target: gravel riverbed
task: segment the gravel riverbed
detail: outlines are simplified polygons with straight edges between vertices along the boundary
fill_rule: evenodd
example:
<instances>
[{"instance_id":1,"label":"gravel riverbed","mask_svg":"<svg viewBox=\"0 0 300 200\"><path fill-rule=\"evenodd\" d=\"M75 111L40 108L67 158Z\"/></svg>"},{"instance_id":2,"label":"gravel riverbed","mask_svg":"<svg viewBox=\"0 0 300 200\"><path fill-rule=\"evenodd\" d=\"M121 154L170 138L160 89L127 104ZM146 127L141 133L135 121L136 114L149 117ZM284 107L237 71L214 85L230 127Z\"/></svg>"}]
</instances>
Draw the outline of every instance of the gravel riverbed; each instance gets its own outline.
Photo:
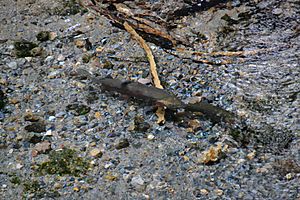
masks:
<instances>
[{"instance_id":1,"label":"gravel riverbed","mask_svg":"<svg viewBox=\"0 0 300 200\"><path fill-rule=\"evenodd\" d=\"M186 114L180 116L167 112L165 124L158 124L153 106L142 101L124 97L116 93L103 91L88 79L81 80L74 76L76 69L83 68L100 77L109 77L146 83L150 82L148 61L144 51L128 32L112 25L106 17L94 14L81 6L74 0L27 0L19 1L1 0L0 6L0 199L179 199L300 199L300 154L299 99L300 5L296 0L279 1L273 0L233 1L175 19L172 33L192 44L195 51L209 53L201 58L210 62L199 62L200 58L180 56L176 51L168 50L149 42L158 66L158 73L165 89L173 93L183 101L203 100L233 113L244 121L254 132L241 131L236 133L221 124L214 124L203 116ZM212 56L212 52L242 52L244 55L233 55ZM172 5L185 5L180 1L174 1ZM155 1L159 6L162 1Z\"/></svg>"}]
</instances>

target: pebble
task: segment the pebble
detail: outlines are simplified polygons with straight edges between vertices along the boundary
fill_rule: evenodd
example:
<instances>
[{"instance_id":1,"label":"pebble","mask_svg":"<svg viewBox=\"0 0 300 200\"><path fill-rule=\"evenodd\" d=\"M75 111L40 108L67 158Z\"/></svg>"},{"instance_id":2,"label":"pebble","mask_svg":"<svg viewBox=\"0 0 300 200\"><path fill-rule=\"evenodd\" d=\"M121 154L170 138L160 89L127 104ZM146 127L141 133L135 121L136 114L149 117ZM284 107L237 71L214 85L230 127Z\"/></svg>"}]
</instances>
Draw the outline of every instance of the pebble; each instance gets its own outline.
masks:
<instances>
[{"instance_id":1,"label":"pebble","mask_svg":"<svg viewBox=\"0 0 300 200\"><path fill-rule=\"evenodd\" d=\"M50 142L46 140L46 141L41 142L36 144L34 148L35 151L36 149L37 153L45 153L51 150L51 144Z\"/></svg>"},{"instance_id":2,"label":"pebble","mask_svg":"<svg viewBox=\"0 0 300 200\"><path fill-rule=\"evenodd\" d=\"M155 139L155 136L152 134L148 134L147 137L148 141L149 139L150 141Z\"/></svg>"},{"instance_id":3,"label":"pebble","mask_svg":"<svg viewBox=\"0 0 300 200\"><path fill-rule=\"evenodd\" d=\"M21 101L20 100L16 98L11 98L13 99L9 99L9 102L12 104L17 104Z\"/></svg>"},{"instance_id":4,"label":"pebble","mask_svg":"<svg viewBox=\"0 0 300 200\"><path fill-rule=\"evenodd\" d=\"M27 112L24 117L24 119L25 121L36 122L40 120L40 117L37 115L31 112Z\"/></svg>"},{"instance_id":5,"label":"pebble","mask_svg":"<svg viewBox=\"0 0 300 200\"><path fill-rule=\"evenodd\" d=\"M291 180L293 177L293 173L289 173L285 175L285 177L287 180Z\"/></svg>"},{"instance_id":6,"label":"pebble","mask_svg":"<svg viewBox=\"0 0 300 200\"><path fill-rule=\"evenodd\" d=\"M33 57L45 55L46 52L45 51L42 47L37 47L33 48L30 52L31 53Z\"/></svg>"},{"instance_id":7,"label":"pebble","mask_svg":"<svg viewBox=\"0 0 300 200\"><path fill-rule=\"evenodd\" d=\"M53 187L55 188L53 189L58 189L62 188L62 185L59 183L54 183Z\"/></svg>"},{"instance_id":8,"label":"pebble","mask_svg":"<svg viewBox=\"0 0 300 200\"><path fill-rule=\"evenodd\" d=\"M105 179L109 181L115 181L119 178L118 177L114 175L109 174L103 177L105 178Z\"/></svg>"},{"instance_id":9,"label":"pebble","mask_svg":"<svg viewBox=\"0 0 300 200\"><path fill-rule=\"evenodd\" d=\"M64 61L65 60L65 56L64 56L61 54L59 54L57 58L58 61Z\"/></svg>"},{"instance_id":10,"label":"pebble","mask_svg":"<svg viewBox=\"0 0 300 200\"><path fill-rule=\"evenodd\" d=\"M5 157L3 165L8 167L4 170L13 173L14 168L9 169L8 161L16 165L16 158L20 157L25 166L19 171L23 180L33 178L42 184L42 191L52 193L52 188L57 188L60 195L75 199L83 197L104 199L110 196L124 195L129 199L173 199L180 198L193 199L232 199L236 198L247 199L261 199L269 195L277 199L289 199L289 195L296 195L298 173L286 170L279 176L273 168L266 174L255 173L255 169L270 162L269 158L262 160L258 158L264 152L255 153L252 146L245 148L239 144L232 146L236 149L220 159L207 165L197 163L197 154L208 149L210 145L220 141L219 134L227 134L227 129L206 121L201 117L196 117L199 123L193 121L189 123L191 131L195 130L194 138L202 136L201 140L186 140L186 130L171 119L165 124L156 129L154 113L145 109L144 102L125 100L118 95L101 92L98 86L90 85L88 80L74 80L73 77L58 75L60 80L46 78L58 63L65 65L62 71L68 72L80 61L83 49L74 48L73 38L77 35L76 40L85 40L80 37L90 37L97 48L99 61L90 60L90 64L78 65L95 71L99 77L105 77L110 75L114 78L138 80L142 77L147 79L149 74L144 75L145 71L149 72L144 53L135 41L130 38L129 34L116 28L115 32L110 29L111 25L104 19L96 17L97 23L84 26L66 34L62 32L68 24L59 24L69 17L73 22L83 23L86 12L75 16L50 16L53 23L45 29L53 27L55 21L55 30L61 36L55 40L38 44L53 54L45 57L24 59L32 61L32 66L23 71L21 60L4 55L5 63L16 61L15 72L9 67L0 74L3 78L8 77L3 90L9 99L14 97L19 100L20 104L12 107L1 122L5 130L0 130L1 142L10 153ZM152 53L157 56L159 76L166 89L185 99L185 97L206 93L210 102L236 113L243 109L248 124L256 126L256 122L263 121L282 111L287 118L297 100L285 101L289 96L288 90L282 93L279 106L274 100L275 110L265 110L261 111L251 107L251 95L258 92L271 91L276 88L278 81L290 83L291 88L296 88L295 82L284 78L293 78L295 69L289 55L293 55L292 51L285 52L286 61L280 61L285 48L272 51L280 59L274 59L268 52L253 56L223 57L234 63L220 66L194 62L171 55L160 49ZM259 1L266 4L264 10L258 11L261 17L256 21L255 5L249 4L251 18L233 26L232 33L237 37L231 37L234 42L241 43L231 47L231 43L225 47L221 44L215 48L213 38L209 33L211 28L195 30L195 37L198 41L198 32L207 35L208 39L200 45L199 51L210 49L215 50L236 51L269 47L277 44L276 37L281 41L288 40L284 32L280 32L291 20L276 19L276 15L287 15L292 18L294 12L285 4L279 4L274 0ZM70 175L30 177L30 162L39 162L41 157L48 158L51 154L39 154L33 159L26 154L42 143L41 139L50 139L53 152L64 146L73 148L83 157L87 155L95 165L92 169L78 176L87 181L91 189L86 194L80 183L69 182ZM28 150L24 148L28 133L22 129L32 122L43 120L46 119L46 134L36 134L41 136L32 139L37 145L28 142ZM88 116L81 119L86 126L77 127L73 124L77 117L66 110L65 106L74 102L92 107L89 114L86 109L72 111ZM37 120L26 121L21 117L26 108L34 109L37 102L40 106ZM135 125L144 133L140 134L127 132L127 128L136 115L142 115L145 119ZM9 177L2 173L3 179L11 194L18 193L19 187L10 187ZM286 148L280 154L284 156L294 156L297 151L294 145ZM86 96L92 90L100 97L92 103L88 103ZM275 69L283 64L275 80L267 70L270 66ZM192 29L191 16L185 16L186 30ZM134 188L131 188L131 184L138 187L147 185L145 195ZM112 69L100 69L105 58L112 61L107 67ZM257 43L263 42L263 47L255 44L257 29L264 33L263 37L258 34ZM8 48L11 41L4 43L2 53L11 52ZM134 60L139 57L143 58L143 62L123 62L122 59ZM246 77L233 74L233 69L246 73ZM265 73L270 76L265 78L263 84L259 83L261 74ZM241 101L236 101L235 96L236 90L243 97ZM114 172L106 176L107 180L116 181L112 183L102 179L110 169ZM242 14L245 10L233 6L233 11ZM43 137L51 133L50 126L56 127L52 137ZM105 35L109 36L104 46L100 41ZM256 59L264 61L258 71ZM194 44L189 35L183 32L186 40ZM232 89L224 87L228 82L237 87ZM251 121L251 112L257 116L258 121ZM82 87L75 87L73 82L83 82ZM248 71L248 59L255 64ZM277 25L273 27L262 26L273 22ZM217 6L214 10L215 15L219 16L219 9ZM115 138L106 137L111 132L115 133ZM202 13L198 12L196 22L201 19ZM38 21L38 26L45 24L47 20ZM242 87L245 81L249 81L249 87ZM111 48L113 44L118 44L118 50ZM31 97L27 99L19 98L27 94ZM201 96L196 96L195 102L201 101ZM31 24L26 17L25 22L30 28ZM221 15L228 9L222 6ZM153 181L153 174L157 174L157 181ZM98 63L99 67L93 68L92 63ZM6 87L11 88L12 92L6 93ZM128 175L125 179L117 180L117 176L124 177ZM217 160L211 154L209 161ZM243 44L244 34L249 36ZM43 182L45 177L51 177L49 181ZM195 118L187 116L186 122ZM175 32L180 36L180 30L176 28ZM22 83L22 87L16 87L16 83ZM49 114L49 108L57 112ZM18 116L13 120L9 120L10 116ZM9 126L15 127L10 131L6 130ZM277 160L277 154L269 156ZM140 81L147 84L151 79ZM250 26L244 28L244 24L249 22ZM244 31L235 33L240 27ZM94 36L95 29L100 38ZM219 86L225 90L222 95ZM277 99L278 94L270 94ZM102 154L100 148L103 152L101 159L96 157ZM286 119L287 125L293 125ZM39 192L33 198L39 198ZM46 194L42 194L42 198L47 198ZM227 72L223 73L224 68L228 68ZM285 71L286 64L290 70ZM210 140L204 135L212 136ZM119 139L128 138L126 142ZM103 29L97 29L100 24ZM22 132L22 137L16 138ZM31 194L25 194L25 199ZM269 43L273 38L274 44ZM93 49L89 54L94 55ZM278 119L279 130L281 123ZM299 141L294 137L293 142ZM291 45L287 49L293 50ZM287 1L291 4L296 1ZM228 41L226 36L224 44ZM13 150L16 145L20 147ZM122 168L124 173L118 171ZM239 59L244 60L239 64ZM215 59L209 57L203 59ZM194 80L194 76L200 77ZM234 77L228 80L228 76ZM143 122L150 124L145 126ZM152 190L150 184L154 185ZM15 134L15 138L10 137ZM286 165L281 166L286 169ZM291 112L294 119L295 115Z\"/></svg>"},{"instance_id":11,"label":"pebble","mask_svg":"<svg viewBox=\"0 0 300 200\"><path fill-rule=\"evenodd\" d=\"M49 121L54 122L56 118L55 116L49 116L48 119Z\"/></svg>"},{"instance_id":12,"label":"pebble","mask_svg":"<svg viewBox=\"0 0 300 200\"><path fill-rule=\"evenodd\" d=\"M96 119L101 119L102 116L100 112L95 112L94 116L95 116Z\"/></svg>"},{"instance_id":13,"label":"pebble","mask_svg":"<svg viewBox=\"0 0 300 200\"><path fill-rule=\"evenodd\" d=\"M66 114L66 112L62 111L60 112L59 112L54 116L57 118L61 118L65 116Z\"/></svg>"},{"instance_id":14,"label":"pebble","mask_svg":"<svg viewBox=\"0 0 300 200\"><path fill-rule=\"evenodd\" d=\"M128 139L124 138L126 139L120 139L119 141L115 146L115 148L119 150L120 149L121 149L129 147L130 143L129 143Z\"/></svg>"},{"instance_id":15,"label":"pebble","mask_svg":"<svg viewBox=\"0 0 300 200\"><path fill-rule=\"evenodd\" d=\"M217 189L216 188L215 193L219 196L223 195L223 190Z\"/></svg>"},{"instance_id":16,"label":"pebble","mask_svg":"<svg viewBox=\"0 0 300 200\"><path fill-rule=\"evenodd\" d=\"M17 62L11 61L13 62L8 63L7 66L12 69L16 69L17 67Z\"/></svg>"},{"instance_id":17,"label":"pebble","mask_svg":"<svg viewBox=\"0 0 300 200\"><path fill-rule=\"evenodd\" d=\"M114 165L114 164L110 162L104 165L105 170L106 169L107 169Z\"/></svg>"},{"instance_id":18,"label":"pebble","mask_svg":"<svg viewBox=\"0 0 300 200\"><path fill-rule=\"evenodd\" d=\"M95 157L101 157L103 154L101 150L97 148L95 148L90 151L90 156Z\"/></svg>"},{"instance_id":19,"label":"pebble","mask_svg":"<svg viewBox=\"0 0 300 200\"><path fill-rule=\"evenodd\" d=\"M27 62L31 62L33 58L31 57L25 57L25 59Z\"/></svg>"},{"instance_id":20,"label":"pebble","mask_svg":"<svg viewBox=\"0 0 300 200\"><path fill-rule=\"evenodd\" d=\"M20 169L23 168L24 165L23 165L19 163L16 164L16 169Z\"/></svg>"},{"instance_id":21,"label":"pebble","mask_svg":"<svg viewBox=\"0 0 300 200\"><path fill-rule=\"evenodd\" d=\"M75 40L75 45L79 48L83 48L85 44L85 41L81 40L77 39L79 40Z\"/></svg>"},{"instance_id":22,"label":"pebble","mask_svg":"<svg viewBox=\"0 0 300 200\"><path fill-rule=\"evenodd\" d=\"M256 151L254 151L248 154L247 155L246 157L250 160L253 160L256 155Z\"/></svg>"},{"instance_id":23,"label":"pebble","mask_svg":"<svg viewBox=\"0 0 300 200\"><path fill-rule=\"evenodd\" d=\"M57 33L55 32L50 32L49 35L49 39L52 41L56 39L57 35Z\"/></svg>"},{"instance_id":24,"label":"pebble","mask_svg":"<svg viewBox=\"0 0 300 200\"><path fill-rule=\"evenodd\" d=\"M133 178L132 176L131 184L134 186L139 186L144 185L145 182L144 181L141 176L134 176Z\"/></svg>"},{"instance_id":25,"label":"pebble","mask_svg":"<svg viewBox=\"0 0 300 200\"><path fill-rule=\"evenodd\" d=\"M205 189L201 189L200 192L202 195L205 195L209 194L209 191Z\"/></svg>"},{"instance_id":26,"label":"pebble","mask_svg":"<svg viewBox=\"0 0 300 200\"><path fill-rule=\"evenodd\" d=\"M34 132L39 133L46 132L46 125L42 122L33 122L32 124L25 126L25 130L27 130L29 132Z\"/></svg>"},{"instance_id":27,"label":"pebble","mask_svg":"<svg viewBox=\"0 0 300 200\"><path fill-rule=\"evenodd\" d=\"M47 77L47 78L52 79L57 77L57 74L58 76L61 72L61 70L54 70L56 71L52 71Z\"/></svg>"},{"instance_id":28,"label":"pebble","mask_svg":"<svg viewBox=\"0 0 300 200\"><path fill-rule=\"evenodd\" d=\"M272 13L275 15L279 15L283 13L283 10L280 8L274 8L276 9L272 10Z\"/></svg>"},{"instance_id":29,"label":"pebble","mask_svg":"<svg viewBox=\"0 0 300 200\"><path fill-rule=\"evenodd\" d=\"M44 61L45 63L50 64L53 62L54 58L53 56L47 56Z\"/></svg>"}]
</instances>

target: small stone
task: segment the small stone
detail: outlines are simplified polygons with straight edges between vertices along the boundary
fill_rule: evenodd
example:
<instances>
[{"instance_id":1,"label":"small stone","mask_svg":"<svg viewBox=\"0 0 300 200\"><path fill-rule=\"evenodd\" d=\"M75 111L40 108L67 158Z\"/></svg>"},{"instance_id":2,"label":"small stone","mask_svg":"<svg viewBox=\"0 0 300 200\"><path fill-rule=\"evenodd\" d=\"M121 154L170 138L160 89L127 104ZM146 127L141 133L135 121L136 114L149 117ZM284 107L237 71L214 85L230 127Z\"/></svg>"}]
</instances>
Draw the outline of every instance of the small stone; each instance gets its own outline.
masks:
<instances>
[{"instance_id":1,"label":"small stone","mask_svg":"<svg viewBox=\"0 0 300 200\"><path fill-rule=\"evenodd\" d=\"M74 186L73 191L77 192L81 190L80 189L79 187L75 187Z\"/></svg>"},{"instance_id":2,"label":"small stone","mask_svg":"<svg viewBox=\"0 0 300 200\"><path fill-rule=\"evenodd\" d=\"M96 50L97 53L101 53L104 49L104 47L97 47Z\"/></svg>"},{"instance_id":3,"label":"small stone","mask_svg":"<svg viewBox=\"0 0 300 200\"><path fill-rule=\"evenodd\" d=\"M186 162L190 160L190 158L188 156L184 155L183 158L184 161Z\"/></svg>"},{"instance_id":4,"label":"small stone","mask_svg":"<svg viewBox=\"0 0 300 200\"><path fill-rule=\"evenodd\" d=\"M31 152L31 156L34 157L36 157L38 155L38 151L36 150L32 150Z\"/></svg>"},{"instance_id":5,"label":"small stone","mask_svg":"<svg viewBox=\"0 0 300 200\"><path fill-rule=\"evenodd\" d=\"M56 118L55 116L49 116L48 120L52 122L54 122Z\"/></svg>"},{"instance_id":6,"label":"small stone","mask_svg":"<svg viewBox=\"0 0 300 200\"><path fill-rule=\"evenodd\" d=\"M81 48L83 48L85 44L85 41L81 40L75 40L75 43L76 47Z\"/></svg>"},{"instance_id":7,"label":"small stone","mask_svg":"<svg viewBox=\"0 0 300 200\"><path fill-rule=\"evenodd\" d=\"M275 15L279 15L282 14L283 10L280 8L276 8L271 12Z\"/></svg>"},{"instance_id":8,"label":"small stone","mask_svg":"<svg viewBox=\"0 0 300 200\"><path fill-rule=\"evenodd\" d=\"M91 147L95 147L96 146L96 142L92 142L88 145Z\"/></svg>"},{"instance_id":9,"label":"small stone","mask_svg":"<svg viewBox=\"0 0 300 200\"><path fill-rule=\"evenodd\" d=\"M7 78L0 77L0 85L4 85L7 86L8 84L9 83ZM2 96L1 94L0 96Z\"/></svg>"},{"instance_id":10,"label":"small stone","mask_svg":"<svg viewBox=\"0 0 300 200\"><path fill-rule=\"evenodd\" d=\"M62 185L59 183L55 183L53 186L54 189L58 189L62 188Z\"/></svg>"},{"instance_id":11,"label":"small stone","mask_svg":"<svg viewBox=\"0 0 300 200\"><path fill-rule=\"evenodd\" d=\"M96 119L100 119L102 115L101 114L100 112L95 112L94 116L95 116Z\"/></svg>"},{"instance_id":12,"label":"small stone","mask_svg":"<svg viewBox=\"0 0 300 200\"><path fill-rule=\"evenodd\" d=\"M133 120L132 122L130 122L127 130L130 131L134 131L135 129L135 124Z\"/></svg>"},{"instance_id":13,"label":"small stone","mask_svg":"<svg viewBox=\"0 0 300 200\"><path fill-rule=\"evenodd\" d=\"M136 176L132 178L131 183L132 185L136 186L140 185L138 186L144 185L145 182L144 181L141 176Z\"/></svg>"},{"instance_id":14,"label":"small stone","mask_svg":"<svg viewBox=\"0 0 300 200\"><path fill-rule=\"evenodd\" d=\"M126 139L121 139L115 146L115 148L119 150L120 149L126 148L129 147L130 144L129 143L128 139L124 138Z\"/></svg>"},{"instance_id":15,"label":"small stone","mask_svg":"<svg viewBox=\"0 0 300 200\"><path fill-rule=\"evenodd\" d=\"M146 200L150 200L150 195L144 194L142 194L143 196Z\"/></svg>"},{"instance_id":16,"label":"small stone","mask_svg":"<svg viewBox=\"0 0 300 200\"><path fill-rule=\"evenodd\" d=\"M61 53L59 56L58 54L57 60L60 61L64 61L65 59L65 55L64 57Z\"/></svg>"},{"instance_id":17,"label":"small stone","mask_svg":"<svg viewBox=\"0 0 300 200\"><path fill-rule=\"evenodd\" d=\"M52 42L57 36L57 33L55 32L50 32L49 34L49 38Z\"/></svg>"},{"instance_id":18,"label":"small stone","mask_svg":"<svg viewBox=\"0 0 300 200\"><path fill-rule=\"evenodd\" d=\"M40 120L40 117L36 115L31 112L27 112L24 117L24 119L25 121L36 122Z\"/></svg>"},{"instance_id":19,"label":"small stone","mask_svg":"<svg viewBox=\"0 0 300 200\"><path fill-rule=\"evenodd\" d=\"M37 56L41 56L45 54L45 50L41 47L36 47L34 48L30 51L30 52L33 57Z\"/></svg>"},{"instance_id":20,"label":"small stone","mask_svg":"<svg viewBox=\"0 0 300 200\"><path fill-rule=\"evenodd\" d=\"M25 130L29 132L34 132L39 133L46 132L46 125L44 123L40 122L33 122L32 124L25 126Z\"/></svg>"},{"instance_id":21,"label":"small stone","mask_svg":"<svg viewBox=\"0 0 300 200\"><path fill-rule=\"evenodd\" d=\"M42 141L44 142L37 143L34 148L37 152L38 153L45 153L50 151L51 149L51 143L48 141Z\"/></svg>"},{"instance_id":22,"label":"small stone","mask_svg":"<svg viewBox=\"0 0 300 200\"><path fill-rule=\"evenodd\" d=\"M60 70L54 70L56 71L52 71L47 77L47 78L52 79L57 77L61 72Z\"/></svg>"},{"instance_id":23,"label":"small stone","mask_svg":"<svg viewBox=\"0 0 300 200\"><path fill-rule=\"evenodd\" d=\"M113 63L107 60L105 60L103 64L103 68L106 69L112 69L114 65L112 64Z\"/></svg>"},{"instance_id":24,"label":"small stone","mask_svg":"<svg viewBox=\"0 0 300 200\"><path fill-rule=\"evenodd\" d=\"M217 189L216 188L215 193L219 196L223 195L223 190Z\"/></svg>"},{"instance_id":25,"label":"small stone","mask_svg":"<svg viewBox=\"0 0 300 200\"><path fill-rule=\"evenodd\" d=\"M54 59L54 57L52 56L47 56L44 61L46 63L50 64Z\"/></svg>"},{"instance_id":26,"label":"small stone","mask_svg":"<svg viewBox=\"0 0 300 200\"><path fill-rule=\"evenodd\" d=\"M83 89L85 86L86 88L86 84L82 83L78 81L75 81L74 84L76 87Z\"/></svg>"},{"instance_id":27,"label":"small stone","mask_svg":"<svg viewBox=\"0 0 300 200\"><path fill-rule=\"evenodd\" d=\"M66 114L67 113L62 111L58 113L54 116L57 118L63 118Z\"/></svg>"},{"instance_id":28,"label":"small stone","mask_svg":"<svg viewBox=\"0 0 300 200\"><path fill-rule=\"evenodd\" d=\"M201 189L200 192L202 195L208 195L209 193L209 191L205 189Z\"/></svg>"},{"instance_id":29,"label":"small stone","mask_svg":"<svg viewBox=\"0 0 300 200\"><path fill-rule=\"evenodd\" d=\"M12 69L16 69L17 67L17 63L13 61L13 62L8 63L7 66Z\"/></svg>"},{"instance_id":30,"label":"small stone","mask_svg":"<svg viewBox=\"0 0 300 200\"><path fill-rule=\"evenodd\" d=\"M90 156L95 157L101 157L103 153L102 153L100 149L96 148L92 149L90 152Z\"/></svg>"},{"instance_id":31,"label":"small stone","mask_svg":"<svg viewBox=\"0 0 300 200\"><path fill-rule=\"evenodd\" d=\"M267 173L269 170L265 167L260 167L262 168L257 168L256 171L256 173Z\"/></svg>"},{"instance_id":32,"label":"small stone","mask_svg":"<svg viewBox=\"0 0 300 200\"><path fill-rule=\"evenodd\" d=\"M16 164L16 169L20 169L23 168L23 165L19 163Z\"/></svg>"},{"instance_id":33,"label":"small stone","mask_svg":"<svg viewBox=\"0 0 300 200\"><path fill-rule=\"evenodd\" d=\"M109 181L115 181L119 178L116 177L118 176L110 175L111 174L104 176L105 179Z\"/></svg>"},{"instance_id":34,"label":"small stone","mask_svg":"<svg viewBox=\"0 0 300 200\"><path fill-rule=\"evenodd\" d=\"M200 126L200 121L196 119L192 119L194 120L189 120L188 122L188 126L194 131L196 131Z\"/></svg>"},{"instance_id":35,"label":"small stone","mask_svg":"<svg viewBox=\"0 0 300 200\"><path fill-rule=\"evenodd\" d=\"M217 161L221 158L223 148L222 150L222 144L218 144L217 146L212 146L207 150L202 153L199 160L200 163L207 164L213 163Z\"/></svg>"},{"instance_id":36,"label":"small stone","mask_svg":"<svg viewBox=\"0 0 300 200\"><path fill-rule=\"evenodd\" d=\"M95 160L94 160L90 161L91 166L92 165L95 165L96 164Z\"/></svg>"},{"instance_id":37,"label":"small stone","mask_svg":"<svg viewBox=\"0 0 300 200\"><path fill-rule=\"evenodd\" d=\"M20 102L19 99L13 98L8 100L10 101L9 102L12 104L18 104Z\"/></svg>"},{"instance_id":38,"label":"small stone","mask_svg":"<svg viewBox=\"0 0 300 200\"><path fill-rule=\"evenodd\" d=\"M246 157L250 160L253 160L254 156L255 158L256 152L254 151L248 154L247 155Z\"/></svg>"},{"instance_id":39,"label":"small stone","mask_svg":"<svg viewBox=\"0 0 300 200\"><path fill-rule=\"evenodd\" d=\"M148 136L147 134L147 139L152 141L153 139L154 141L155 136L153 134L149 134Z\"/></svg>"},{"instance_id":40,"label":"small stone","mask_svg":"<svg viewBox=\"0 0 300 200\"><path fill-rule=\"evenodd\" d=\"M113 163L110 162L104 165L105 170L106 169L111 168L109 167L113 166Z\"/></svg>"},{"instance_id":41,"label":"small stone","mask_svg":"<svg viewBox=\"0 0 300 200\"><path fill-rule=\"evenodd\" d=\"M27 62L31 62L32 61L32 57L25 57L25 59Z\"/></svg>"},{"instance_id":42,"label":"small stone","mask_svg":"<svg viewBox=\"0 0 300 200\"><path fill-rule=\"evenodd\" d=\"M289 173L285 175L285 177L287 180L291 180L293 178L293 174L291 173Z\"/></svg>"},{"instance_id":43,"label":"small stone","mask_svg":"<svg viewBox=\"0 0 300 200\"><path fill-rule=\"evenodd\" d=\"M23 135L19 134L18 134L16 138L17 141L21 141L23 139Z\"/></svg>"}]
</instances>

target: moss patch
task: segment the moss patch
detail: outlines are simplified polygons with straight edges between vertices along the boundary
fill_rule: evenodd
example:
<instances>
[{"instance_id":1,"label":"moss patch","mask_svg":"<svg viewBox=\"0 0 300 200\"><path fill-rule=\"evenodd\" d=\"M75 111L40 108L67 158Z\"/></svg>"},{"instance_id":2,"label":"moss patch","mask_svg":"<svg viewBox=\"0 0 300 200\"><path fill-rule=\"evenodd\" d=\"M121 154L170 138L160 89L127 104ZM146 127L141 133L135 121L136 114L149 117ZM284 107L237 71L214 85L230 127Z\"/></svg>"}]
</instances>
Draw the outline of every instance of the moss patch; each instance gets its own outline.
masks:
<instances>
[{"instance_id":1,"label":"moss patch","mask_svg":"<svg viewBox=\"0 0 300 200\"><path fill-rule=\"evenodd\" d=\"M88 160L78 156L75 150L71 149L64 149L61 151L51 151L49 155L50 160L39 165L38 166L37 171L42 174L57 174L61 175L68 174L75 176L86 173L86 172L90 166Z\"/></svg>"},{"instance_id":2,"label":"moss patch","mask_svg":"<svg viewBox=\"0 0 300 200\"><path fill-rule=\"evenodd\" d=\"M38 46L38 45L32 42L27 41L23 40L21 41L15 41L14 43L15 53L18 58L25 57L29 57L33 56L31 50Z\"/></svg>"},{"instance_id":3,"label":"moss patch","mask_svg":"<svg viewBox=\"0 0 300 200\"><path fill-rule=\"evenodd\" d=\"M27 180L23 182L23 199L28 199L28 196L30 196L30 198L35 198L40 199L44 197L53 198L59 197L60 195L57 191L51 190L49 191L42 187L40 183L36 180Z\"/></svg>"},{"instance_id":4,"label":"moss patch","mask_svg":"<svg viewBox=\"0 0 300 200\"><path fill-rule=\"evenodd\" d=\"M65 16L70 15L74 15L80 12L82 13L87 12L87 10L81 7L76 0L64 0L66 1L62 1L62 5L58 7L55 8L52 13L56 15Z\"/></svg>"}]
</instances>

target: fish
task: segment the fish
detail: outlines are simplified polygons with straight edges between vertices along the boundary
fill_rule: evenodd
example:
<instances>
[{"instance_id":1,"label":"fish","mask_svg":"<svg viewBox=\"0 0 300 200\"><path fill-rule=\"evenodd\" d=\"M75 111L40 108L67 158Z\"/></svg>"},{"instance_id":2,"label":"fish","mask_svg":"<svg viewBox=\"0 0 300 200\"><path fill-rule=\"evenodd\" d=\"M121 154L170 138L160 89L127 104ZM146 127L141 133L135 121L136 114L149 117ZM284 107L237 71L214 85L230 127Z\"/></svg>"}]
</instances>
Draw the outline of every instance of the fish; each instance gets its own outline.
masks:
<instances>
[{"instance_id":1,"label":"fish","mask_svg":"<svg viewBox=\"0 0 300 200\"><path fill-rule=\"evenodd\" d=\"M195 112L199 112L209 119L215 123L225 122L231 124L233 124L235 120L234 114L222 108L213 105L203 101L198 103L190 104L192 103L185 103L182 101L172 93L164 89L157 88L153 86L148 86L141 83L125 80L116 79L108 78L102 78L96 77L90 73L86 70L82 69L78 69L77 72L81 77L84 76L88 78L93 83L100 86L102 90L106 91L110 91L117 92L121 94L143 100L147 102L150 102L158 106L163 106L171 110L175 111L179 109L183 109L187 111Z\"/></svg>"},{"instance_id":2,"label":"fish","mask_svg":"<svg viewBox=\"0 0 300 200\"><path fill-rule=\"evenodd\" d=\"M183 107L184 103L172 93L166 90L154 87L155 86L148 86L141 83L125 80L116 79L108 78L99 78L94 76L87 71L82 69L76 71L81 75L87 76L91 81L91 82L100 86L102 90L107 91L112 91L117 92L124 95L147 101L159 106L164 106L169 109L174 110L178 109Z\"/></svg>"}]
</instances>

